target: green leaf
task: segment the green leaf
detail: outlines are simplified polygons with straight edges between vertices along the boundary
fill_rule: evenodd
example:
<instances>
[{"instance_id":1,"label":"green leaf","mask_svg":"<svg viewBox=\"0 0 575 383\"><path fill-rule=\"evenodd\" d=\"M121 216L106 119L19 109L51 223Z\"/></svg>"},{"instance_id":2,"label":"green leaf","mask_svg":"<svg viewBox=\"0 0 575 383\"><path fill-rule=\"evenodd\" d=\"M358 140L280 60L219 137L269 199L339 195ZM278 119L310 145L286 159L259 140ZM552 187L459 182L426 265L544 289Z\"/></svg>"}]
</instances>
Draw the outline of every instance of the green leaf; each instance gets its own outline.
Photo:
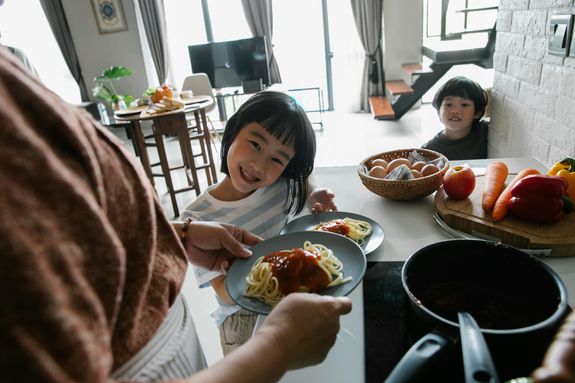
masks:
<instances>
[{"instance_id":1,"label":"green leaf","mask_svg":"<svg viewBox=\"0 0 575 383\"><path fill-rule=\"evenodd\" d=\"M147 88L145 92L143 94L144 97L148 97L152 96L155 92L156 88L152 87L148 88Z\"/></svg>"},{"instance_id":2,"label":"green leaf","mask_svg":"<svg viewBox=\"0 0 575 383\"><path fill-rule=\"evenodd\" d=\"M122 97L127 106L128 106L135 100L133 96L131 95L124 95Z\"/></svg>"},{"instance_id":3,"label":"green leaf","mask_svg":"<svg viewBox=\"0 0 575 383\"><path fill-rule=\"evenodd\" d=\"M563 211L563 212L567 214L573 211L574 205L569 196L565 195L564 194L561 198L564 204Z\"/></svg>"},{"instance_id":4,"label":"green leaf","mask_svg":"<svg viewBox=\"0 0 575 383\"><path fill-rule=\"evenodd\" d=\"M101 76L107 79L114 80L115 80L132 75L133 71L129 68L121 66L111 66L103 72L102 72Z\"/></svg>"},{"instance_id":5,"label":"green leaf","mask_svg":"<svg viewBox=\"0 0 575 383\"><path fill-rule=\"evenodd\" d=\"M560 162L562 165L567 166L568 171L570 172L574 172L575 170L575 159L571 158L566 158Z\"/></svg>"},{"instance_id":6,"label":"green leaf","mask_svg":"<svg viewBox=\"0 0 575 383\"><path fill-rule=\"evenodd\" d=\"M108 87L103 84L98 84L94 86L92 90L93 96L103 100L109 103L112 103L115 93L108 88Z\"/></svg>"}]
</instances>

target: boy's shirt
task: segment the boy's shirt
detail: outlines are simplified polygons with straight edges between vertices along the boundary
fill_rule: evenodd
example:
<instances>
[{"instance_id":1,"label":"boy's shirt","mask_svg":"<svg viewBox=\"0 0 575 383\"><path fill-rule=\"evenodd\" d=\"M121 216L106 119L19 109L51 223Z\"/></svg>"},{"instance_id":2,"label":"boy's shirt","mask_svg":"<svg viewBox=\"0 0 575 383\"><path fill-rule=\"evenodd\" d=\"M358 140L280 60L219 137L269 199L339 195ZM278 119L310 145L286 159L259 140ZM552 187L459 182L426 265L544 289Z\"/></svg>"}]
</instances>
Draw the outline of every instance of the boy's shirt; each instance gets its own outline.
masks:
<instances>
[{"instance_id":1,"label":"boy's shirt","mask_svg":"<svg viewBox=\"0 0 575 383\"><path fill-rule=\"evenodd\" d=\"M480 159L487 158L487 149L488 129L489 123L483 120L478 122L474 122L470 133L466 136L457 140L449 140L440 132L433 138L422 146L422 148L436 151L441 153L447 157L451 161L457 160Z\"/></svg>"}]
</instances>

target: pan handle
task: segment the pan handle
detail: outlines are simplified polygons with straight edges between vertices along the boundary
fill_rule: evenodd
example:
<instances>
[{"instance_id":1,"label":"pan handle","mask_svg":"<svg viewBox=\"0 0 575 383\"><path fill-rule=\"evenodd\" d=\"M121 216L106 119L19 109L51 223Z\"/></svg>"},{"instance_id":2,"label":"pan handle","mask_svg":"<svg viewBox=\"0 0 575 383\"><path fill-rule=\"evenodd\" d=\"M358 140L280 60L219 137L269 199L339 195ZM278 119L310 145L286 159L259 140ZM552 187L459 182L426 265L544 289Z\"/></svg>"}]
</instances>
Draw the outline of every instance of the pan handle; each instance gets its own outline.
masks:
<instances>
[{"instance_id":1,"label":"pan handle","mask_svg":"<svg viewBox=\"0 0 575 383\"><path fill-rule=\"evenodd\" d=\"M445 337L435 332L430 332L415 343L407 352L391 372L384 383L404 383L417 381L418 377L423 376L433 362L447 350L452 341Z\"/></svg>"},{"instance_id":2,"label":"pan handle","mask_svg":"<svg viewBox=\"0 0 575 383\"><path fill-rule=\"evenodd\" d=\"M488 347L479 327L473 317L468 312L459 312L458 315L460 330L465 376L465 383L479 383L483 382L496 383L500 382Z\"/></svg>"}]
</instances>

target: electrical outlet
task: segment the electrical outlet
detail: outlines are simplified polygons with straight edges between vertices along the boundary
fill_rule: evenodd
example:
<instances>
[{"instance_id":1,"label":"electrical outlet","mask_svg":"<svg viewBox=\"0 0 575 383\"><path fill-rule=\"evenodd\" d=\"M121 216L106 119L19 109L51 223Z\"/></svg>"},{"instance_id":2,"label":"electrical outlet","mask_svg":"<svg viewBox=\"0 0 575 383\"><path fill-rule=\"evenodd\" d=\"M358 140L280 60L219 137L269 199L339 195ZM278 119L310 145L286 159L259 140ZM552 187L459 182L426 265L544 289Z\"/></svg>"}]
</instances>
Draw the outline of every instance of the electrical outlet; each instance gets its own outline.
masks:
<instances>
[{"instance_id":1,"label":"electrical outlet","mask_svg":"<svg viewBox=\"0 0 575 383\"><path fill-rule=\"evenodd\" d=\"M565 57L569 55L569 51L572 38L573 20L575 15L553 15L550 20L548 50L549 54L561 56Z\"/></svg>"}]
</instances>

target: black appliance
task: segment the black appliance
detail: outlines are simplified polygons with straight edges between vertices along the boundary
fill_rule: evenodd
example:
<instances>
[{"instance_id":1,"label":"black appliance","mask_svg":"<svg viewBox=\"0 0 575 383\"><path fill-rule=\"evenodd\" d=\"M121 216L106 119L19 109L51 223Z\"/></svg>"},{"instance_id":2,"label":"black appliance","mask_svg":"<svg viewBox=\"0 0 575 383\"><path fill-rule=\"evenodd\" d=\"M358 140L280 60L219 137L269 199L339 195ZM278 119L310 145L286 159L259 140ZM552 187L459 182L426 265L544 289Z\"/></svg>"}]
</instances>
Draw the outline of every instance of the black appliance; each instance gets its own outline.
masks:
<instances>
[{"instance_id":1,"label":"black appliance","mask_svg":"<svg viewBox=\"0 0 575 383\"><path fill-rule=\"evenodd\" d=\"M261 80L264 85L271 85L269 73L269 63L267 57L267 53L265 36L261 36L252 38L188 46L189 56L193 73L207 73L213 88L240 87L244 82Z\"/></svg>"}]
</instances>

